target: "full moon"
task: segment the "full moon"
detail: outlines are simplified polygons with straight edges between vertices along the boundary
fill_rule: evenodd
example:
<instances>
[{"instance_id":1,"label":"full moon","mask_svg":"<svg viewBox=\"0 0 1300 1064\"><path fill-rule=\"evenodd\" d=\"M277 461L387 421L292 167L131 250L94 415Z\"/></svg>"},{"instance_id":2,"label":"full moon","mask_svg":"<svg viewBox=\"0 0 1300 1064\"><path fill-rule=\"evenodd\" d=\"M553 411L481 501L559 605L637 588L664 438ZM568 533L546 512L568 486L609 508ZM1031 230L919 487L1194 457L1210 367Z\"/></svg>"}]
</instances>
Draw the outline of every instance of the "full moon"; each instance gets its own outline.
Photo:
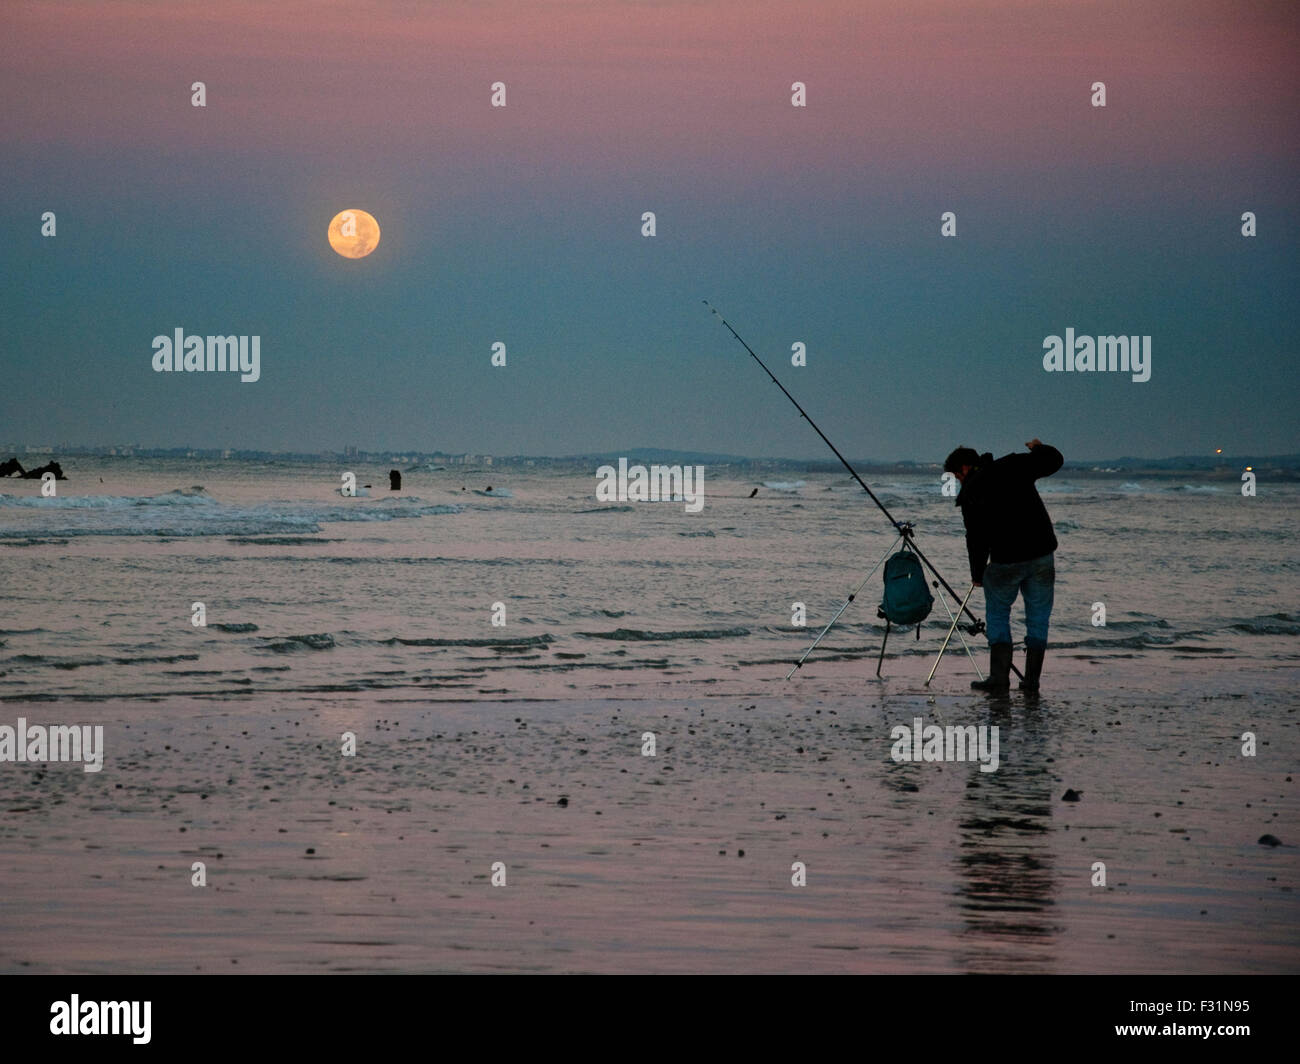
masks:
<instances>
[{"instance_id":1,"label":"full moon","mask_svg":"<svg viewBox=\"0 0 1300 1064\"><path fill-rule=\"evenodd\" d=\"M330 222L327 233L330 246L339 254L347 258L355 259L367 256L377 247L380 239L380 228L375 218L364 210L348 209L337 214Z\"/></svg>"}]
</instances>

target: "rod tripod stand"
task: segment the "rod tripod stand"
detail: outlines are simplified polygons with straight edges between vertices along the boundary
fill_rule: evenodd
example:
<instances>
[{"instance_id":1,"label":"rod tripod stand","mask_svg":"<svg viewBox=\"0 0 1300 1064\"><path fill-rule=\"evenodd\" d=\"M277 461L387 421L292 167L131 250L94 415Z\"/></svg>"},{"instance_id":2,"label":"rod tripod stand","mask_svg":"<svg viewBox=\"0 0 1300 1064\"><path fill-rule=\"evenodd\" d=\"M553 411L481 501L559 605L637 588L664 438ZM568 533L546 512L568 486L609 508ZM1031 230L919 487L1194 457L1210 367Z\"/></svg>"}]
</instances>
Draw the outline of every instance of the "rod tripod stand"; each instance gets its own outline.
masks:
<instances>
[{"instance_id":1,"label":"rod tripod stand","mask_svg":"<svg viewBox=\"0 0 1300 1064\"><path fill-rule=\"evenodd\" d=\"M800 668L848 607L855 599L870 578L896 549L907 537L907 532L900 532L898 539L890 546L838 609L829 622L821 631L814 641L792 668L786 677L787 681ZM877 672L879 676L879 665Z\"/></svg>"},{"instance_id":2,"label":"rod tripod stand","mask_svg":"<svg viewBox=\"0 0 1300 1064\"><path fill-rule=\"evenodd\" d=\"M840 617L855 600L869 579L901 545L910 548L913 529L911 522L902 522L897 525L899 536L872 567L835 613L813 642L787 674L786 679L790 679L817 647ZM959 621L963 612L969 613L967 603L974 589L973 583L961 601L956 612L952 610L943 594L939 579L931 582L952 623L925 682L925 686L929 686L952 637L956 632L979 679L984 679L975 658L960 629ZM880 677L885 649L892 625L890 620L881 609L877 614L886 620L886 629L878 658L876 676ZM978 619L967 628L970 634L974 635L984 630L984 622ZM920 636L920 623L916 627L918 641Z\"/></svg>"}]
</instances>

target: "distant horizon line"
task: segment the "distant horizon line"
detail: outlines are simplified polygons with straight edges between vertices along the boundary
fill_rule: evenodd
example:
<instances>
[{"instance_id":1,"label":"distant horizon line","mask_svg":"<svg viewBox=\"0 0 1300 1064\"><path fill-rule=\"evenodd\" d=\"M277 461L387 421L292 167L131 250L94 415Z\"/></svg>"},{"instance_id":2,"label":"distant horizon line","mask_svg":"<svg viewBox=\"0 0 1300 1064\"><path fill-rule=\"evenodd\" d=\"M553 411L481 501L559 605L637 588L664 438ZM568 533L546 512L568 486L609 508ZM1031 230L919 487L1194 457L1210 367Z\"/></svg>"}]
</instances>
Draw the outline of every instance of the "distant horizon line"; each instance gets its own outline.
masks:
<instances>
[{"instance_id":1,"label":"distant horizon line","mask_svg":"<svg viewBox=\"0 0 1300 1064\"><path fill-rule=\"evenodd\" d=\"M843 467L833 458L799 458L780 456L750 456L657 447L605 449L561 455L547 454L490 454L472 451L428 451L406 448L365 449L349 446L339 450L303 451L221 447L198 447L190 445L156 446L136 444L93 444L57 445L10 442L0 447L0 456L22 457L28 455L54 461L59 454L100 457L140 457L155 456L205 458L224 460L267 458L393 460L403 458L410 460L458 459L457 465L477 461L489 464L529 461L574 462L607 458L611 456L643 457L716 464L782 463L790 465ZM1113 466L1117 463L1220 462L1227 467L1239 462L1277 462L1300 466L1300 452L1269 454L1242 452L1234 454L1123 455L1100 458L1066 458L1066 466ZM866 467L898 466L941 467L942 460L858 458L851 461Z\"/></svg>"}]
</instances>

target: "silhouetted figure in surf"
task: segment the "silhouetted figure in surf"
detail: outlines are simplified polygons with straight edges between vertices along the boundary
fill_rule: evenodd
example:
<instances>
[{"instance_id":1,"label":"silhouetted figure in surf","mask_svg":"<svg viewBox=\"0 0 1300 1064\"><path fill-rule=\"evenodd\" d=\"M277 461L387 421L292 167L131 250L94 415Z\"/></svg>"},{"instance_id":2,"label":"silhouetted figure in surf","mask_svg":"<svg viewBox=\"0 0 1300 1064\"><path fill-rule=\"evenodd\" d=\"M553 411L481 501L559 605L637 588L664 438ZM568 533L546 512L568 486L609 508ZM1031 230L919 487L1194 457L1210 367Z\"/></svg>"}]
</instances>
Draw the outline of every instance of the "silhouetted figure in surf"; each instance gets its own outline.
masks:
<instances>
[{"instance_id":1,"label":"silhouetted figure in surf","mask_svg":"<svg viewBox=\"0 0 1300 1064\"><path fill-rule=\"evenodd\" d=\"M401 473L397 470L390 470L389 476L390 478L390 491L401 491Z\"/></svg>"},{"instance_id":2,"label":"silhouetted figure in surf","mask_svg":"<svg viewBox=\"0 0 1300 1064\"><path fill-rule=\"evenodd\" d=\"M20 477L25 477L25 472L20 462L15 458L12 457L0 465L0 476L5 477L9 477L16 473Z\"/></svg>"},{"instance_id":3,"label":"silhouetted figure in surf","mask_svg":"<svg viewBox=\"0 0 1300 1064\"><path fill-rule=\"evenodd\" d=\"M751 492L749 498L755 498L758 492L758 488L754 488Z\"/></svg>"},{"instance_id":4,"label":"silhouetted figure in surf","mask_svg":"<svg viewBox=\"0 0 1300 1064\"><path fill-rule=\"evenodd\" d=\"M1025 676L1020 689L1032 693L1038 692L1054 595L1054 552L1058 545L1050 516L1036 490L1035 480L1056 473L1064 465L1061 452L1035 438L1027 443L1029 454L1010 454L994 461L991 453L979 454L973 448L959 447L948 456L943 468L963 484L955 503L962 509L973 586L983 587L990 658L988 680L971 682L972 688L994 694L1007 693L1013 652L1009 613L1018 593L1024 598L1026 632Z\"/></svg>"},{"instance_id":5,"label":"silhouetted figure in surf","mask_svg":"<svg viewBox=\"0 0 1300 1064\"><path fill-rule=\"evenodd\" d=\"M51 461L45 465L37 468L20 472L21 478L38 480L43 478L45 473L52 473L56 480L67 480L59 463L55 461Z\"/></svg>"}]
</instances>

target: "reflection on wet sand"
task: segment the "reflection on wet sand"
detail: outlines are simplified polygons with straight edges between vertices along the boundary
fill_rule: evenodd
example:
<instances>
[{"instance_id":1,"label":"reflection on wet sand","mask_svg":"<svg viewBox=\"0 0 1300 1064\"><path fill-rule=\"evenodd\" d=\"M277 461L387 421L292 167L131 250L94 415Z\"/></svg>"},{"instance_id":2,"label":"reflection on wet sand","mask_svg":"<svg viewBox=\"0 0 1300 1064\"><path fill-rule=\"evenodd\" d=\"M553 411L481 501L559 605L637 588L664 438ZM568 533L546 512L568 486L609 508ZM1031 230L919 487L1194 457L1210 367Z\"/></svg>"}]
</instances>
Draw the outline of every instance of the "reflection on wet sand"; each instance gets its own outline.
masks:
<instances>
[{"instance_id":1,"label":"reflection on wet sand","mask_svg":"<svg viewBox=\"0 0 1300 1064\"><path fill-rule=\"evenodd\" d=\"M1014 707L994 702L987 711L986 724L1000 728L1001 762L997 772L984 773L971 763L959 820L960 842L955 861L955 901L963 926L955 967L965 972L1051 973L1056 967L1057 927L1053 916L1057 883L1051 844L1050 709L1044 704Z\"/></svg>"}]
</instances>

